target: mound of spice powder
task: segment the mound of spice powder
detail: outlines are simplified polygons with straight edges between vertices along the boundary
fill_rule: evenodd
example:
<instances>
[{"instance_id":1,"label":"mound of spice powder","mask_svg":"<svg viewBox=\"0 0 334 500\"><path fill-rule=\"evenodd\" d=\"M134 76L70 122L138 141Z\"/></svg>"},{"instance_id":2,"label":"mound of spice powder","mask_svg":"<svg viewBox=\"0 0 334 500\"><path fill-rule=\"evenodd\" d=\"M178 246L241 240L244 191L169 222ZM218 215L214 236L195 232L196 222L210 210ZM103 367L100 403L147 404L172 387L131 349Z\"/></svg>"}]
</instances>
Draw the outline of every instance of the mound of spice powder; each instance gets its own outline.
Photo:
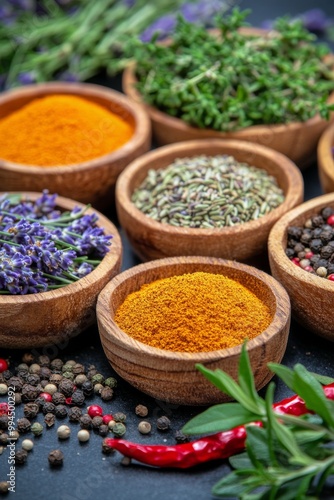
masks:
<instances>
[{"instance_id":1,"label":"mound of spice powder","mask_svg":"<svg viewBox=\"0 0 334 500\"><path fill-rule=\"evenodd\" d=\"M170 165L158 170L151 169L141 185L133 192L132 201L138 209L151 218L160 222L179 227L202 228L219 228L232 226L260 218L274 209L283 202L285 197L275 178L262 169L237 161L233 156L225 155L207 156L198 156L175 159Z\"/></svg>"},{"instance_id":2,"label":"mound of spice powder","mask_svg":"<svg viewBox=\"0 0 334 500\"><path fill-rule=\"evenodd\" d=\"M121 329L135 339L151 346L172 351L189 352L206 352L240 345L246 338L251 339L263 332L271 322L272 316L268 307L251 291L238 282L222 275L203 272L196 272L159 280L142 286L140 290L128 295L115 314L115 322Z\"/></svg>"},{"instance_id":3,"label":"mound of spice powder","mask_svg":"<svg viewBox=\"0 0 334 500\"><path fill-rule=\"evenodd\" d=\"M77 96L69 95L54 94L46 97L36 99L4 118L0 122L0 158L9 161L26 165L47 166L66 165L84 162L105 155L119 148L129 140L133 134L133 126L120 117L98 104Z\"/></svg>"}]
</instances>

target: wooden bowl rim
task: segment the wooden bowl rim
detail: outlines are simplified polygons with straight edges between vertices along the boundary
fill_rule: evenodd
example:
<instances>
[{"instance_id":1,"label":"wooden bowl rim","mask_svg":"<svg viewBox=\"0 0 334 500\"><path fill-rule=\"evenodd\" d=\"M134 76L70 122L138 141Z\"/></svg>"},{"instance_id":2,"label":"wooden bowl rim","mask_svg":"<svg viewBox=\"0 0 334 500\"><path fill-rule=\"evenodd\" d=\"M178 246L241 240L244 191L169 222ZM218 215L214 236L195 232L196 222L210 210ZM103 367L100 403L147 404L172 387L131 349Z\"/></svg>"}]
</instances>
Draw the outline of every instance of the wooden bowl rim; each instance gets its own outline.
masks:
<instances>
[{"instance_id":1,"label":"wooden bowl rim","mask_svg":"<svg viewBox=\"0 0 334 500\"><path fill-rule=\"evenodd\" d=\"M29 168L28 172L34 175L39 175L43 172L52 175L56 175L65 174L69 172L82 172L87 171L111 162L115 163L134 151L141 145L143 138L143 130L147 130L149 135L151 134L151 126L150 119L147 113L139 103L136 103L126 95L116 90L96 84L84 83L56 82L43 82L45 83L34 84L12 89L4 92L0 96L0 107L4 104L18 97L24 96L31 97L31 101L35 98L56 94L72 94L85 99L89 101L89 96L95 96L103 98L120 106L132 115L135 125L133 134L129 140L119 148L114 151L81 163L73 163L66 165L43 166L26 164L20 164L0 158L0 169L10 171L27 174L27 168ZM46 92L49 90L54 90L54 92Z\"/></svg>"},{"instance_id":2,"label":"wooden bowl rim","mask_svg":"<svg viewBox=\"0 0 334 500\"><path fill-rule=\"evenodd\" d=\"M268 274L252 266L234 261L218 258L195 256L186 256L184 257L169 257L140 264L117 275L108 283L100 293L98 297L96 311L99 329L101 322L109 337L115 333L110 331L110 326L113 325L116 332L116 338L120 345L125 346L133 353L141 353L150 356L171 361L190 362L192 363L210 361L237 356L241 353L242 344L233 347L212 351L193 353L166 350L154 347L134 339L118 327L110 315L108 322L104 321L103 310L110 310L110 298L120 285L140 274L144 274L148 271L153 269L177 266L181 265L181 259L183 265L192 264L208 264L236 269L252 276L266 285L275 299L276 303L276 310L271 323L265 331L247 342L247 351L255 349L279 333L289 320L291 308L287 311L283 306L284 302L290 304L289 296L281 284L274 278ZM184 273L175 273L179 275Z\"/></svg>"},{"instance_id":3,"label":"wooden bowl rim","mask_svg":"<svg viewBox=\"0 0 334 500\"><path fill-rule=\"evenodd\" d=\"M334 182L334 161L332 149L334 146L334 123L331 123L325 130L319 140L317 152L319 168L321 170Z\"/></svg>"},{"instance_id":4,"label":"wooden bowl rim","mask_svg":"<svg viewBox=\"0 0 334 500\"><path fill-rule=\"evenodd\" d=\"M120 236L117 229L112 222L101 213L92 207L87 210L87 214L95 213L98 217L98 225L103 226L107 234L112 234L113 236L109 252L104 257L96 268L92 272L75 282L57 289L33 294L19 295L0 295L0 304L13 305L34 303L54 300L62 296L70 296L81 290L88 288L102 275L107 271L114 267L122 258L122 245ZM77 206L82 208L86 205L62 196L57 196L56 201L56 206L70 210ZM14 191L7 194L21 194L29 197L33 200L41 196L41 193L33 192L26 192ZM0 196L6 193L0 192ZM119 251L113 252L113 248Z\"/></svg>"},{"instance_id":5,"label":"wooden bowl rim","mask_svg":"<svg viewBox=\"0 0 334 500\"><path fill-rule=\"evenodd\" d=\"M283 258L285 263L284 273L286 274L288 269L291 280L295 279L306 284L311 285L326 292L334 293L334 285L331 281L324 279L305 271L293 263L285 254L285 250L281 244L282 241L285 237L288 226L293 225L294 220L308 211L312 211L315 213L329 204L334 205L334 193L329 193L312 199L296 207L288 212L276 222L270 232L268 240L268 246L269 258L271 258L283 269L281 265ZM279 241L280 245L276 245Z\"/></svg>"},{"instance_id":6,"label":"wooden bowl rim","mask_svg":"<svg viewBox=\"0 0 334 500\"><path fill-rule=\"evenodd\" d=\"M289 206L294 206L294 202L299 198L300 189L298 193L291 189L299 184L303 192L304 185L302 174L296 165L287 157L281 153L259 144L233 139L198 139L169 144L143 154L128 164L116 181L115 195L116 199L116 208L119 203L125 211L137 222L143 223L149 228L167 235L180 235L185 234L197 236L218 235L226 236L240 231L251 232L270 223L285 213ZM283 203L267 214L258 219L230 227L216 228L197 228L177 227L166 223L162 223L151 218L138 209L131 200L129 184L132 178L141 170L145 168L150 161L163 158L170 153L175 153L175 159L179 153L189 157L198 155L190 152L200 148L220 147L222 148L222 155L224 147L237 149L244 152L256 153L265 157L274 156L280 169L284 172L288 182L288 186ZM121 199L126 195L126 203Z\"/></svg>"}]
</instances>

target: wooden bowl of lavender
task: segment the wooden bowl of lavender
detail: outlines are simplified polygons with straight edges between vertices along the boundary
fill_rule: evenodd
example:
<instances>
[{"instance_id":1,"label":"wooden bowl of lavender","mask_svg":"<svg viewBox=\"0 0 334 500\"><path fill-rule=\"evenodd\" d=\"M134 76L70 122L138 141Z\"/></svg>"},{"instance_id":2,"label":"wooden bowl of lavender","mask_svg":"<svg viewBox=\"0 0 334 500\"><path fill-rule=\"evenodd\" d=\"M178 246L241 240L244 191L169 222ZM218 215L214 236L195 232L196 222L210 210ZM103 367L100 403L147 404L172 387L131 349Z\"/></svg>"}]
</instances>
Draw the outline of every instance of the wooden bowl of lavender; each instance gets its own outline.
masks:
<instances>
[{"instance_id":1,"label":"wooden bowl of lavender","mask_svg":"<svg viewBox=\"0 0 334 500\"><path fill-rule=\"evenodd\" d=\"M125 166L138 156L149 150L151 142L151 130L150 121L146 113L139 104L133 103L128 97L117 91L99 85L83 83L49 82L26 86L0 93L0 185L2 191L32 191L39 192L47 188L49 191L85 204L90 203L99 210L105 210L114 205L114 190L116 179Z\"/></svg>"},{"instance_id":2,"label":"wooden bowl of lavender","mask_svg":"<svg viewBox=\"0 0 334 500\"><path fill-rule=\"evenodd\" d=\"M28 192L22 193L0 193L1 236L0 251L0 345L4 348L22 348L27 349L52 345L65 345L70 338L77 335L94 323L96 319L95 308L98 294L113 276L119 272L122 258L122 247L120 237L115 226L99 212L75 201L43 191L43 193Z\"/></svg>"},{"instance_id":3,"label":"wooden bowl of lavender","mask_svg":"<svg viewBox=\"0 0 334 500\"><path fill-rule=\"evenodd\" d=\"M138 265L116 276L100 293L97 304L97 319L102 346L113 369L123 378L138 389L153 397L173 404L190 405L207 405L228 400L228 396L209 383L196 367L197 362L208 368L224 370L236 379L238 375L238 364L243 342L248 337L247 347L257 391L273 377L266 362L281 362L286 348L290 323L290 304L288 296L283 287L270 275L253 267L233 261L204 257L187 256L162 259Z\"/></svg>"},{"instance_id":4,"label":"wooden bowl of lavender","mask_svg":"<svg viewBox=\"0 0 334 500\"><path fill-rule=\"evenodd\" d=\"M145 154L130 164L121 174L116 185L116 204L119 220L136 254L144 261L173 256L197 255L217 257L253 263L252 260L266 254L269 231L276 221L285 213L303 201L303 181L299 169L285 156L267 147L243 141L208 139L167 145Z\"/></svg>"},{"instance_id":5,"label":"wooden bowl of lavender","mask_svg":"<svg viewBox=\"0 0 334 500\"><path fill-rule=\"evenodd\" d=\"M334 124L330 124L323 133L319 141L317 151L318 172L321 185L322 189L324 193L330 193L334 192Z\"/></svg>"},{"instance_id":6,"label":"wooden bowl of lavender","mask_svg":"<svg viewBox=\"0 0 334 500\"><path fill-rule=\"evenodd\" d=\"M334 192L310 200L288 212L275 224L270 233L268 241L269 261L272 274L286 289L291 299L292 317L312 332L334 342L334 318L332 312L334 301Z\"/></svg>"}]
</instances>

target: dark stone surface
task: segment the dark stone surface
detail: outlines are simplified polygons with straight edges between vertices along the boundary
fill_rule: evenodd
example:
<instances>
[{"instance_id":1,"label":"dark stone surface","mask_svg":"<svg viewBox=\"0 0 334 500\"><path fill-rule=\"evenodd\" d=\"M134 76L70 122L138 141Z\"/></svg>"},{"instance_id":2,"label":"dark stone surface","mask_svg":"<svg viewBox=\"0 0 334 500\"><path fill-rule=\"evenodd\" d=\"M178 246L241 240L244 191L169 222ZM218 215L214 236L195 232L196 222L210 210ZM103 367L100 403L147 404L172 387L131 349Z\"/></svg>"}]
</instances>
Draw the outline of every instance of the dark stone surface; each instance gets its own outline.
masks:
<instances>
[{"instance_id":1,"label":"dark stone surface","mask_svg":"<svg viewBox=\"0 0 334 500\"><path fill-rule=\"evenodd\" d=\"M201 500L211 498L211 486L230 470L226 461L210 463L187 471L154 469L136 464L126 467L120 464L121 455L106 456L101 453L102 438L92 432L90 442L80 444L77 439L78 424L71 424L72 434L69 440L59 442L56 433L56 426L45 430L41 438L35 438L35 446L24 466L16 466L16 500L32 499L37 500L87 500L93 498L127 500L135 499L140 500ZM200 412L201 408L170 405L153 399L136 390L116 376L104 356L96 327L72 340L67 346L39 350L40 354L47 354L65 359L74 359L86 365L93 364L106 376L115 376L119 381L113 401L101 404L105 410L113 413L121 411L127 414L127 439L146 443L175 444L174 435L189 418ZM308 369L333 377L334 373L333 356L333 344L307 332L293 321L287 350L282 363L291 367L296 363L303 363ZM257 27L266 19L285 14L295 15L309 8L322 7L329 15L334 15L334 4L325 0L316 2L309 0L270 2L265 2L258 0L243 0L240 6L244 8L252 8L250 22ZM322 194L319 183L316 164L303 172L305 183L305 200ZM135 406L140 403L146 405L149 409L148 419L152 424L152 434L144 437L136 430L140 419L134 413ZM65 455L63 467L50 469L47 458L50 451L60 447ZM121 231L124 247L123 270L139 263ZM162 415L167 415L172 422L170 431L162 433L156 429L155 420ZM6 450L0 457L0 481L7 479L8 467ZM275 396L276 401L291 393L278 381ZM20 358L22 352L6 351L0 350L0 357L11 356L13 363ZM23 404L17 407L16 418L21 418L23 410ZM119 88L119 80L111 82L114 87ZM98 398L94 397L86 402L99 402ZM67 423L67 419L58 421L58 425ZM116 222L115 214L110 214L111 219ZM40 414L37 421L42 421L44 415ZM324 311L324 314L332 314L332 311Z\"/></svg>"}]
</instances>

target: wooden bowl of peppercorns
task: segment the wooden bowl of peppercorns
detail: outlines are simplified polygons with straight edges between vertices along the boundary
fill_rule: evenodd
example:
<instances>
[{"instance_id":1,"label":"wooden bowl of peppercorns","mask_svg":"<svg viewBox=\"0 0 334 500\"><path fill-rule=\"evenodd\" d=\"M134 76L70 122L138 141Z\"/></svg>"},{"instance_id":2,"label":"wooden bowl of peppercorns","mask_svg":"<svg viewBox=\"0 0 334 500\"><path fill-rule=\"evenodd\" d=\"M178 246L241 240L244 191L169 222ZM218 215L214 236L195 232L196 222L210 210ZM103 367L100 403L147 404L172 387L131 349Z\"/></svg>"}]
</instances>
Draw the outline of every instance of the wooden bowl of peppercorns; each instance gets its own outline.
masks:
<instances>
[{"instance_id":1,"label":"wooden bowl of peppercorns","mask_svg":"<svg viewBox=\"0 0 334 500\"><path fill-rule=\"evenodd\" d=\"M18 251L9 258L4 244L0 245L1 282L0 297L0 347L5 348L20 348L28 349L53 345L64 345L71 338L79 334L97 321L95 309L98 294L114 275L119 272L122 258L122 243L118 232L114 224L100 213L75 201L60 196L54 198L54 210L46 224L51 223L55 213L77 214L76 222L82 212L87 218L87 230L81 238L92 236L94 230L103 229L103 236L112 237L110 247L97 265L89 273L79 277L79 273L71 283L60 287L55 286L39 291L42 284L37 282L46 276L43 268L42 277L38 273L29 275L31 269L40 269L41 262L33 256L33 261L37 262L36 267L30 263L25 268L25 263L32 246L28 247L23 239L21 247L14 242ZM51 274L56 267L62 266L60 252L56 253L48 247L44 250L45 237L41 237L35 246L47 261ZM0 193L1 206L0 213L3 225L7 217L2 209L6 209L2 196L12 196L20 202L41 200L41 193L28 192L22 193ZM29 291L23 293L24 281L19 275L24 271L29 278ZM35 204L35 210L46 210L52 196L39 205ZM7 228L8 233L19 231L11 222ZM24 224L20 231L25 232ZM69 242L64 247L71 246Z\"/></svg>"},{"instance_id":2,"label":"wooden bowl of peppercorns","mask_svg":"<svg viewBox=\"0 0 334 500\"><path fill-rule=\"evenodd\" d=\"M334 301L334 193L317 197L295 208L286 214L275 224L270 233L268 243L269 262L272 274L286 289L291 299L292 315L298 322L311 331L329 340L334 341L334 317L331 313Z\"/></svg>"},{"instance_id":3,"label":"wooden bowl of peppercorns","mask_svg":"<svg viewBox=\"0 0 334 500\"><path fill-rule=\"evenodd\" d=\"M169 403L185 405L207 405L229 400L228 396L209 383L196 367L197 362L211 369L222 369L237 380L239 360L243 341L248 337L247 347L257 390L267 384L273 375L266 362L281 362L287 345L290 323L290 304L288 296L283 287L270 275L251 266L232 261L207 257L184 256L157 260L135 266L112 279L99 295L97 305L97 318L101 343L110 364L119 375L136 388L153 397ZM137 301L123 314L128 326L121 328L118 314L129 296L136 300L152 286L158 286L159 292L155 289L144 298L144 309ZM235 324L249 319L249 314L255 314L248 327L241 327L240 338L233 341L230 336L235 330ZM197 274L202 275L195 282L194 293L197 298L183 293L189 289L189 282ZM212 290L221 278L223 284L220 289L226 299L219 300ZM266 323L262 327L255 327L262 315L262 306L266 311ZM226 303L234 304L235 297L236 311L232 305L229 315L224 308ZM217 303L216 315L212 314L213 303ZM176 278L177 284L171 287L170 281ZM205 325L199 325L206 313ZM253 328L259 328L258 333L252 332ZM234 286L238 286L238 293L234 292ZM146 310L150 303L151 313ZM217 321L217 315L224 316ZM143 339L143 329L147 335Z\"/></svg>"},{"instance_id":4,"label":"wooden bowl of peppercorns","mask_svg":"<svg viewBox=\"0 0 334 500\"><path fill-rule=\"evenodd\" d=\"M163 146L140 157L127 166L118 179L116 186L116 205L119 221L137 255L144 261L167 257L187 255L198 255L232 259L253 264L258 260L261 266L266 260L267 240L271 227L285 213L303 201L303 181L300 171L292 161L280 153L264 146L243 141L210 139L202 139ZM170 189L162 180L154 181L152 188L146 189L148 203L153 203L160 207L161 197L168 197L168 206L165 219L155 219L138 206L133 200L134 193L141 190L141 185L149 176L151 171L157 172L168 168L180 159L189 158L189 163L194 163L202 156L212 158L212 167L202 167L195 182L195 191L189 195L190 188L182 178L183 165L174 167L176 174ZM252 192L256 190L257 200L261 198L261 204L270 203L259 187L259 181L247 176L247 171L229 173L230 179L222 178L217 183L214 176L223 171L225 160L231 162L231 169L235 165L253 168L269 176L285 195L283 201L268 212L257 218L253 217L251 208L244 208L244 203L251 203ZM213 216L214 225L203 224L191 227L179 222L184 209L189 222L196 224L197 210L201 211L203 202L208 207L204 219L211 218L211 207L218 204L218 215ZM235 218L228 224L223 223L226 211L233 211ZM210 174L215 168L213 163L223 156L222 163L215 174ZM185 208L177 208L185 195ZM210 194L202 182L206 182L214 193ZM238 193L237 183L243 188L243 194ZM274 191L270 189L268 199L272 199ZM220 200L221 196L226 198L225 203Z\"/></svg>"}]
</instances>

